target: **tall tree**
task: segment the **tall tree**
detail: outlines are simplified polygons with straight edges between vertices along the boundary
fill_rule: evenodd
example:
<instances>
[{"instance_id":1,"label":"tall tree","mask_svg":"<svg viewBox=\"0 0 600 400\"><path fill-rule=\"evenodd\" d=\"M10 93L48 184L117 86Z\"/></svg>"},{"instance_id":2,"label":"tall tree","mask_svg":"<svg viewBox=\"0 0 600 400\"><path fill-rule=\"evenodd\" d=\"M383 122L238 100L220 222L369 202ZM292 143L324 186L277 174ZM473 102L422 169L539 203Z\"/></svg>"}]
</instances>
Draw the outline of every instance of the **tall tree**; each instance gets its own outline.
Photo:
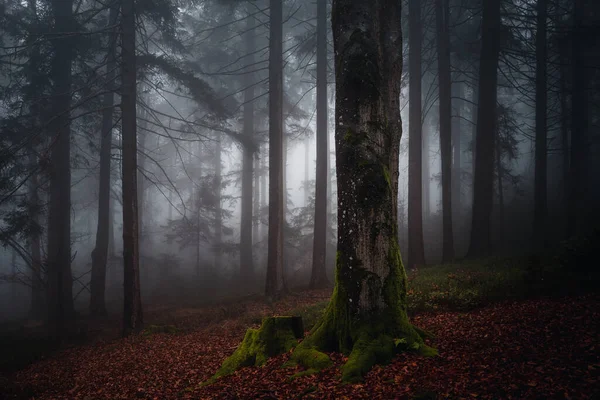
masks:
<instances>
[{"instance_id":1,"label":"tall tree","mask_svg":"<svg viewBox=\"0 0 600 400\"><path fill-rule=\"evenodd\" d=\"M272 298L277 297L284 288L283 277L283 239L284 215L284 198L283 133L283 64L282 59L283 19L282 2L278 0L270 0L269 68L269 213L268 236L268 258L265 293L267 297Z\"/></svg>"},{"instance_id":2,"label":"tall tree","mask_svg":"<svg viewBox=\"0 0 600 400\"><path fill-rule=\"evenodd\" d=\"M66 323L74 314L72 291L71 252L71 175L70 162L71 120L70 115L72 78L71 71L73 56L73 36L69 33L76 30L73 14L73 0L52 0L51 6L54 25L51 43L54 51L51 70L53 80L52 99L52 116L49 128L53 135L51 142L50 191L48 225L47 299L49 310L49 320L56 333L63 334Z\"/></svg>"},{"instance_id":3,"label":"tall tree","mask_svg":"<svg viewBox=\"0 0 600 400\"><path fill-rule=\"evenodd\" d=\"M409 268L419 265L424 265L425 261L423 237L423 198L422 170L423 166L422 153L422 125L421 88L422 84L421 73L422 34L421 27L421 2L417 0L409 0L408 4L409 10L409 132L408 213L408 264Z\"/></svg>"},{"instance_id":4,"label":"tall tree","mask_svg":"<svg viewBox=\"0 0 600 400\"><path fill-rule=\"evenodd\" d=\"M106 273L109 240L110 220L112 216L110 212L110 183L111 155L114 101L113 84L116 62L115 58L117 33L115 28L118 16L118 7L113 4L110 8L108 22L109 33L108 38L108 51L106 68L107 92L103 98L102 122L101 123L99 187L97 231L95 245L91 255L92 261L92 268L90 286L90 311L92 315L106 315L105 299Z\"/></svg>"},{"instance_id":5,"label":"tall tree","mask_svg":"<svg viewBox=\"0 0 600 400\"><path fill-rule=\"evenodd\" d=\"M253 258L252 223L253 211L252 207L253 165L254 156L253 151L249 146L243 146L242 173L241 219L240 238L240 273L243 281L246 281L253 276ZM247 53L248 70L245 76L244 103L243 116L243 134L248 138L252 138L254 134L254 75L251 71L255 68L254 62L255 40L255 16L249 15L246 20L247 21L245 37L245 42ZM251 11L250 6L248 11Z\"/></svg>"},{"instance_id":6,"label":"tall tree","mask_svg":"<svg viewBox=\"0 0 600 400\"><path fill-rule=\"evenodd\" d=\"M452 161L451 118L451 75L450 64L449 17L450 11L449 0L436 0L436 28L438 61L439 115L439 127L441 158L442 196L443 234L442 262L451 262L454 257L454 246L452 220Z\"/></svg>"},{"instance_id":7,"label":"tall tree","mask_svg":"<svg viewBox=\"0 0 600 400\"><path fill-rule=\"evenodd\" d=\"M317 102L316 107L317 111L316 155L315 208L313 248L312 273L310 283L310 288L326 287L328 283L326 272L327 222L327 142L328 138L327 123L327 113L328 109L327 98L327 0L317 0Z\"/></svg>"},{"instance_id":8,"label":"tall tree","mask_svg":"<svg viewBox=\"0 0 600 400\"><path fill-rule=\"evenodd\" d=\"M139 255L138 210L137 187L137 148L136 135L137 131L136 98L136 56L135 52L136 44L136 18L134 0L121 0L121 81L122 157L123 248L124 270L124 296L123 337L143 330L143 319L140 286Z\"/></svg>"},{"instance_id":9,"label":"tall tree","mask_svg":"<svg viewBox=\"0 0 600 400\"><path fill-rule=\"evenodd\" d=\"M535 134L535 166L534 189L534 209L533 232L533 241L538 248L545 244L547 228L546 224L547 218L547 40L546 36L547 28L547 4L546 0L537 0L536 58L535 119L536 123Z\"/></svg>"},{"instance_id":10,"label":"tall tree","mask_svg":"<svg viewBox=\"0 0 600 400\"><path fill-rule=\"evenodd\" d=\"M394 0L367 2L360 0L333 0L332 14L336 78L336 166L338 185L338 235L335 289L325 313L309 335L295 350L293 358L308 367L322 367L330 363L328 358L321 350L349 353L348 363L342 367L342 380L356 381L376 363L390 362L396 348L394 338L401 339L409 348L430 351L424 344L420 335L409 322L406 310L406 276L399 250L397 228L397 201L401 123L399 102L402 61L401 2Z\"/></svg>"},{"instance_id":11,"label":"tall tree","mask_svg":"<svg viewBox=\"0 0 600 400\"><path fill-rule=\"evenodd\" d=\"M215 250L215 270L220 272L222 261L222 245L223 223L222 196L221 192L222 188L222 166L221 162L222 154L222 138L218 135L215 139L214 170L214 181L215 199L214 203L215 217L214 242Z\"/></svg>"},{"instance_id":12,"label":"tall tree","mask_svg":"<svg viewBox=\"0 0 600 400\"><path fill-rule=\"evenodd\" d=\"M482 36L479 72L477 118L475 145L473 207L470 238L469 257L477 257L488 256L491 252L491 217L493 201L494 161L494 150L497 118L496 114L498 70L501 30L501 0L488 0L483 3L482 20Z\"/></svg>"}]
</instances>

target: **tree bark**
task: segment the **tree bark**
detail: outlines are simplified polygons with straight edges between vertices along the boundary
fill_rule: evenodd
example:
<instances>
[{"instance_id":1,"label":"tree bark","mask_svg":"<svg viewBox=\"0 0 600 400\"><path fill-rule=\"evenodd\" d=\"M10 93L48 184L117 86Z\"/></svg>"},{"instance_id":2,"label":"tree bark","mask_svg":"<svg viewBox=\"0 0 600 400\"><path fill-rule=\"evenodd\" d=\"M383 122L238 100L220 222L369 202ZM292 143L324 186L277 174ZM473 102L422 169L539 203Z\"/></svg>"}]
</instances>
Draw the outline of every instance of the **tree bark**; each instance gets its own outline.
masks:
<instances>
[{"instance_id":1,"label":"tree bark","mask_svg":"<svg viewBox=\"0 0 600 400\"><path fill-rule=\"evenodd\" d=\"M270 0L270 25L269 48L269 194L268 257L265 294L270 298L277 298L283 290L283 248L284 204L285 199L284 186L283 141L283 74L282 51L283 25L282 4L281 0Z\"/></svg>"},{"instance_id":2,"label":"tree bark","mask_svg":"<svg viewBox=\"0 0 600 400\"><path fill-rule=\"evenodd\" d=\"M409 187L408 204L408 268L414 268L425 264L423 233L423 192L422 121L421 86L422 88L421 69L422 35L421 28L421 4L419 0L409 0L408 6L409 10L409 162L408 183Z\"/></svg>"},{"instance_id":3,"label":"tree bark","mask_svg":"<svg viewBox=\"0 0 600 400\"><path fill-rule=\"evenodd\" d=\"M534 195L533 243L536 248L540 249L546 244L547 226L547 63L547 43L546 34L547 4L546 0L537 0L536 58L536 98L535 115L536 123L535 146L535 162Z\"/></svg>"},{"instance_id":4,"label":"tree bark","mask_svg":"<svg viewBox=\"0 0 600 400\"><path fill-rule=\"evenodd\" d=\"M51 150L50 185L48 227L48 265L47 272L48 284L47 297L49 322L56 334L64 335L67 321L73 317L74 312L72 292L71 253L70 231L71 227L71 190L70 145L71 128L70 117L73 47L68 33L75 29L72 6L72 0L53 0L51 4L54 21L54 38L52 42L54 53L52 64L53 91L52 96L52 120L48 126L53 135Z\"/></svg>"},{"instance_id":5,"label":"tree bark","mask_svg":"<svg viewBox=\"0 0 600 400\"><path fill-rule=\"evenodd\" d=\"M451 126L452 144L452 192L453 222L461 221L462 198L461 193L461 178L462 174L461 151L461 129L462 107L463 103L461 99L464 95L462 82L458 82L459 77L456 73L452 85L452 105L453 113Z\"/></svg>"},{"instance_id":6,"label":"tree bark","mask_svg":"<svg viewBox=\"0 0 600 400\"><path fill-rule=\"evenodd\" d=\"M247 281L252 278L254 271L253 262L252 219L253 215L252 210L253 163L254 153L248 146L243 146L242 175L241 216L240 239L240 275L243 281ZM250 16L247 20L245 39L246 48L249 55L248 60L249 65L245 77L245 81L243 119L243 132L246 137L250 138L254 136L254 75L250 71L256 67L253 64L254 60L253 53L255 49L255 27L254 17Z\"/></svg>"},{"instance_id":7,"label":"tree bark","mask_svg":"<svg viewBox=\"0 0 600 400\"><path fill-rule=\"evenodd\" d=\"M122 46L121 69L122 155L122 185L123 207L123 248L124 270L124 293L123 336L128 336L133 333L139 333L143 328L143 319L140 286L138 214L137 181L137 147L136 136L137 132L136 109L136 66L135 43L135 17L134 0L122 0L121 5L121 40Z\"/></svg>"},{"instance_id":8,"label":"tree bark","mask_svg":"<svg viewBox=\"0 0 600 400\"><path fill-rule=\"evenodd\" d=\"M487 256L491 254L492 245L491 240L491 217L493 201L494 163L494 153L497 119L496 112L498 68L501 28L500 6L501 0L488 0L483 3L482 22L482 42L479 73L477 122L475 144L474 192L470 242L468 257L474 258Z\"/></svg>"},{"instance_id":9,"label":"tree bark","mask_svg":"<svg viewBox=\"0 0 600 400\"><path fill-rule=\"evenodd\" d=\"M565 224L565 233L567 237L569 236L567 230L569 214L570 177L570 165L569 148L570 150L569 123L568 94L567 81L567 67L569 60L568 56L569 48L565 45L561 45L560 70L560 87L561 125L562 168L563 190L563 205L567 221Z\"/></svg>"},{"instance_id":10,"label":"tree bark","mask_svg":"<svg viewBox=\"0 0 600 400\"><path fill-rule=\"evenodd\" d=\"M401 2L393 0L366 2L359 0L334 0L332 15L336 77L336 167L338 182L338 236L335 289L325 314L305 340L294 350L293 359L311 368L321 368L328 364L328 357L320 351L340 351L349 354L348 362L342 367L342 380L356 381L375 364L389 362L396 350L394 338L414 349L426 350L421 337L409 322L406 311L406 276L399 252L397 228L398 163L401 126L399 103L402 63L400 13Z\"/></svg>"},{"instance_id":11,"label":"tree bark","mask_svg":"<svg viewBox=\"0 0 600 400\"><path fill-rule=\"evenodd\" d=\"M317 89L316 154L315 201L315 210L313 244L313 250L312 271L310 283L310 288L318 288L325 287L329 284L326 274L327 219L327 141L328 137L327 122L327 114L328 110L327 97L327 0L317 0Z\"/></svg>"},{"instance_id":12,"label":"tree bark","mask_svg":"<svg viewBox=\"0 0 600 400\"><path fill-rule=\"evenodd\" d=\"M113 85L115 74L116 28L108 36L109 46L106 69L107 73L106 77L108 84L107 89L111 92L104 94L101 129L100 148L100 163L99 180L98 217L95 247L91 253L92 263L92 268L90 286L90 313L95 316L102 316L107 314L105 302L106 276L107 260L111 225L110 220L112 216L110 212L110 188L112 135L114 98ZM118 7L114 5L110 7L108 27L115 26L118 16Z\"/></svg>"},{"instance_id":13,"label":"tree bark","mask_svg":"<svg viewBox=\"0 0 600 400\"><path fill-rule=\"evenodd\" d=\"M454 245L452 219L452 169L451 92L450 50L449 33L449 0L436 0L436 24L438 60L439 114L440 147L441 157L442 195L443 243L442 248L442 263L448 263L454 259Z\"/></svg>"}]
</instances>

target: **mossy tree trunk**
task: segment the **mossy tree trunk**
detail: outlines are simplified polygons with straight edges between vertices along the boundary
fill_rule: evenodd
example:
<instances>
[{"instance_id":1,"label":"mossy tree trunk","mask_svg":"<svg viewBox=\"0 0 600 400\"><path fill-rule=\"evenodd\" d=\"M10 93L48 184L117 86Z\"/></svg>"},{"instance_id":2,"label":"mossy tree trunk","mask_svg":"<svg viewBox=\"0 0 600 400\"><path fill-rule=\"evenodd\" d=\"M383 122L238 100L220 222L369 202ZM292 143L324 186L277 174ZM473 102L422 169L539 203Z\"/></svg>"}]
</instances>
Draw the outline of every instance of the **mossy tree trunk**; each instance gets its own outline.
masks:
<instances>
[{"instance_id":1,"label":"mossy tree trunk","mask_svg":"<svg viewBox=\"0 0 600 400\"><path fill-rule=\"evenodd\" d=\"M399 252L397 229L397 202L399 146L401 134L401 122L399 106L400 82L402 69L401 4L396 1L366 2L359 0L334 0L332 12L336 78L336 166L338 185L338 248L336 264L336 281L333 295L324 316L294 353L293 360L309 368L321 368L329 364L329 358L322 351L340 351L351 355L342 372L344 381L358 380L376 363L389 363L398 346L429 351L418 331L409 323L406 307L406 276Z\"/></svg>"}]
</instances>

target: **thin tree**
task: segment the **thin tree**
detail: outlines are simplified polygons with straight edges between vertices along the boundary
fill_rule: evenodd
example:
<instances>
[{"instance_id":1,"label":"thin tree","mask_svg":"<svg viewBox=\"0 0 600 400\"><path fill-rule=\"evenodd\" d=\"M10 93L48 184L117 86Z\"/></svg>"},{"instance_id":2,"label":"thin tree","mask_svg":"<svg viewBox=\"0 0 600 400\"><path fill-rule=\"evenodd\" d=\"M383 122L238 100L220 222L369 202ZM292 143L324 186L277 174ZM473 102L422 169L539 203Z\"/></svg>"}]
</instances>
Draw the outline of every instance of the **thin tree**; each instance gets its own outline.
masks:
<instances>
[{"instance_id":1,"label":"thin tree","mask_svg":"<svg viewBox=\"0 0 600 400\"><path fill-rule=\"evenodd\" d=\"M376 363L390 362L397 348L394 339L406 344L406 348L417 349L430 354L432 350L424 345L421 336L409 322L406 310L406 276L400 254L397 231L399 152L401 132L401 121L399 104L402 64L401 2L394 0L367 2L360 0L333 0L332 16L336 78L336 166L338 186L338 235L335 289L326 311L309 336L294 350L293 359L311 368L322 368L331 364L328 356L320 351L337 351L349 354L348 362L342 367L342 380L356 381Z\"/></svg>"},{"instance_id":2,"label":"thin tree","mask_svg":"<svg viewBox=\"0 0 600 400\"><path fill-rule=\"evenodd\" d=\"M283 277L283 240L284 206L283 127L283 66L282 59L283 19L282 2L278 0L270 0L270 25L269 48L269 213L268 236L268 258L265 293L268 298L276 298L284 288Z\"/></svg>"},{"instance_id":3,"label":"thin tree","mask_svg":"<svg viewBox=\"0 0 600 400\"><path fill-rule=\"evenodd\" d=\"M112 83L115 77L116 29L111 29L108 39L109 44L106 68L107 88L108 92L104 95L101 127L100 150L99 190L98 207L98 218L95 245L91 255L92 261L92 268L90 286L90 311L92 315L106 315L105 295L107 259L109 247L110 213L110 178L114 96ZM108 27L114 27L118 17L118 7L114 4L110 7Z\"/></svg>"},{"instance_id":4,"label":"thin tree","mask_svg":"<svg viewBox=\"0 0 600 400\"><path fill-rule=\"evenodd\" d=\"M501 17L500 10L501 0L488 0L483 3L482 20L482 39L480 59L477 110L477 121L475 143L474 185L473 206L470 240L470 245L467 256L472 258L491 255L491 217L493 201L494 169L494 150L497 120L496 116L498 69L501 29Z\"/></svg>"},{"instance_id":5,"label":"thin tree","mask_svg":"<svg viewBox=\"0 0 600 400\"><path fill-rule=\"evenodd\" d=\"M143 319L140 286L139 255L138 210L137 187L137 150L136 135L137 131L136 110L136 69L135 36L136 18L134 4L134 0L121 0L121 81L122 147L123 242L124 276L124 296L123 337L143 330Z\"/></svg>"},{"instance_id":6,"label":"thin tree","mask_svg":"<svg viewBox=\"0 0 600 400\"><path fill-rule=\"evenodd\" d=\"M438 61L439 115L439 125L441 160L442 192L442 208L443 230L442 262L451 262L454 257L454 246L452 220L452 167L451 112L451 82L449 28L449 0L436 0L436 28Z\"/></svg>"},{"instance_id":7,"label":"thin tree","mask_svg":"<svg viewBox=\"0 0 600 400\"><path fill-rule=\"evenodd\" d=\"M423 148L422 141L422 129L421 88L422 84L421 75L421 53L422 49L421 12L421 2L417 0L409 0L408 4L409 10L409 132L408 213L408 264L409 268L425 264L423 233L423 194L422 173L423 165L422 152Z\"/></svg>"},{"instance_id":8,"label":"thin tree","mask_svg":"<svg viewBox=\"0 0 600 400\"><path fill-rule=\"evenodd\" d=\"M327 219L327 142L328 138L327 123L328 106L327 101L327 0L317 0L317 102L316 107L317 113L316 130L316 166L315 189L315 211L313 245L312 273L310 283L310 288L318 288L327 286L328 282L326 274Z\"/></svg>"}]
</instances>

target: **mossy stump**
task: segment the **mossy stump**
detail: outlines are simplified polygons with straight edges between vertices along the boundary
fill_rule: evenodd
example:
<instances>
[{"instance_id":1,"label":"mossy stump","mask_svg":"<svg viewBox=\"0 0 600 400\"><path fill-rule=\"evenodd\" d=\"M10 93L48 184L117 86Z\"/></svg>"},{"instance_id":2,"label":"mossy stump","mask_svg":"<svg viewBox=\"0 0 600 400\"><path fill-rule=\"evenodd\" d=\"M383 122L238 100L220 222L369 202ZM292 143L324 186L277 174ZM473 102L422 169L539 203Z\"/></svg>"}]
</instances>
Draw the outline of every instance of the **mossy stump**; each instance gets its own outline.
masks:
<instances>
[{"instance_id":1,"label":"mossy stump","mask_svg":"<svg viewBox=\"0 0 600 400\"><path fill-rule=\"evenodd\" d=\"M231 356L224 361L221 367L210 380L203 384L209 384L213 382L218 378L232 374L239 368L250 366L261 366L265 364L268 358L284 353L295 347L304 334L304 330L302 317L298 316L276 316L264 318L259 329L248 329L242 342Z\"/></svg>"}]
</instances>

